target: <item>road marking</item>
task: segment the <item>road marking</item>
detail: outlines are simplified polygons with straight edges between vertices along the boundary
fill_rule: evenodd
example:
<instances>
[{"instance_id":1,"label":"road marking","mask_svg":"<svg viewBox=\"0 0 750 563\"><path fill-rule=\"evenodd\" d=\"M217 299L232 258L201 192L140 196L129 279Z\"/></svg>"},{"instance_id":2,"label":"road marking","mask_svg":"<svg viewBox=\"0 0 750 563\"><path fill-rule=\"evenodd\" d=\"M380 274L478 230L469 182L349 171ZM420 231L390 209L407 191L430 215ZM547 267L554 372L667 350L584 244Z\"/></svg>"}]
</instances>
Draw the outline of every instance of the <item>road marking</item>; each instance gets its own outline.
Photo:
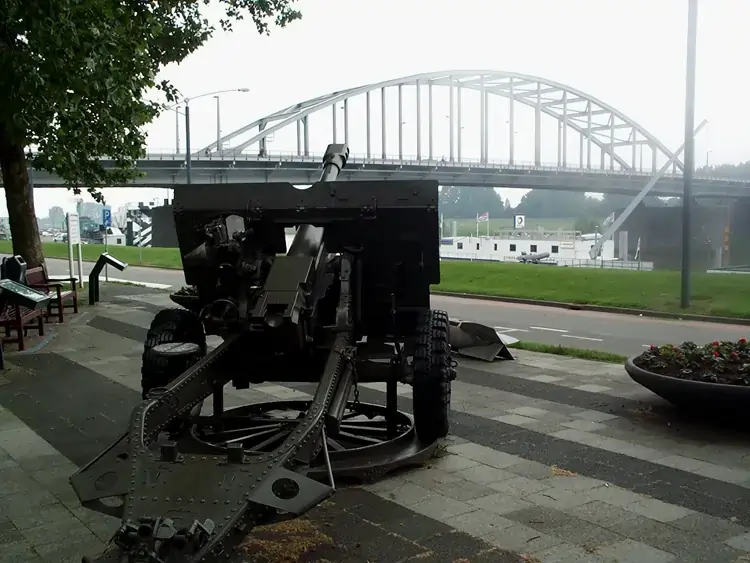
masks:
<instances>
[{"instance_id":1,"label":"road marking","mask_svg":"<svg viewBox=\"0 0 750 563\"><path fill-rule=\"evenodd\" d=\"M561 337L564 337L576 339L591 341L602 342L603 340L598 338L586 337L582 336L570 335L561 335Z\"/></svg>"},{"instance_id":2,"label":"road marking","mask_svg":"<svg viewBox=\"0 0 750 563\"><path fill-rule=\"evenodd\" d=\"M567 330L551 328L534 326L530 326L529 328L535 330L547 331L561 333L568 333L569 331Z\"/></svg>"},{"instance_id":3,"label":"road marking","mask_svg":"<svg viewBox=\"0 0 750 563\"><path fill-rule=\"evenodd\" d=\"M492 327L496 332L504 333L519 332L529 332L529 330L523 329L505 327L496 326Z\"/></svg>"}]
</instances>

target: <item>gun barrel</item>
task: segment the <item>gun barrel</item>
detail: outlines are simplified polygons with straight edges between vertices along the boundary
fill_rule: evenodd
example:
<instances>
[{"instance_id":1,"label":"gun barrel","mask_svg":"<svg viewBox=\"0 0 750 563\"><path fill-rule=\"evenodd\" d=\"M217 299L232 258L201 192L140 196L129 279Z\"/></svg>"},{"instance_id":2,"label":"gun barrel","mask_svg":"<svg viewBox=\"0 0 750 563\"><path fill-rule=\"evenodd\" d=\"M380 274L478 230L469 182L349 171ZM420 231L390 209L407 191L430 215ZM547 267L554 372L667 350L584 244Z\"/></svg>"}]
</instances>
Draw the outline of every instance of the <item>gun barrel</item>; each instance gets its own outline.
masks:
<instances>
[{"instance_id":1,"label":"gun barrel","mask_svg":"<svg viewBox=\"0 0 750 563\"><path fill-rule=\"evenodd\" d=\"M323 242L324 229L320 227L305 224L299 226L287 254L289 256L298 256L317 257ZM349 148L344 144L331 144L327 148L324 158L324 163L323 170L320 181L335 181L341 170L345 167L349 154Z\"/></svg>"}]
</instances>

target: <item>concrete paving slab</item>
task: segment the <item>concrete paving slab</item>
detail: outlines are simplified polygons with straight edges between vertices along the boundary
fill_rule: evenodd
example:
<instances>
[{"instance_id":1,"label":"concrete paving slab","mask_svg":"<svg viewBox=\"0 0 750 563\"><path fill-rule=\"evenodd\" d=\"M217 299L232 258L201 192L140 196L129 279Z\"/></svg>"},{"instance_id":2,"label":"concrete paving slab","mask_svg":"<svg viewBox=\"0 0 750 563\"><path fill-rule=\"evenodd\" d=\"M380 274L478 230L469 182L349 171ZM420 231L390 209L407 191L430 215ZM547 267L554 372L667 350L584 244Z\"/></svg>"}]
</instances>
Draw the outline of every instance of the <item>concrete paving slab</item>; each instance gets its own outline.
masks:
<instances>
[{"instance_id":1,"label":"concrete paving slab","mask_svg":"<svg viewBox=\"0 0 750 563\"><path fill-rule=\"evenodd\" d=\"M737 562L750 556L750 446L743 432L687 419L633 383L618 367L524 353L518 361L489 364L460 360L453 390L453 433L438 457L421 469L407 471L363 488L346 489L297 522L296 528L267 528L249 537L245 547L245 561L276 563L283 541L316 546L313 554L301 551L298 561L363 562L435 561L577 563ZM4 561L65 561L99 549L118 524L80 507L66 479L70 472L93 457L123 431L130 412L139 399L140 350L150 315L171 304L163 293L125 286L109 286L106 306L86 308L77 320L55 328L57 336L30 354L9 354L9 368L0 375L0 543ZM228 390L226 404L312 396L313 385L267 382L244 391ZM361 387L362 401L383 403L383 386L370 385ZM403 410L410 411L410 388L401 388L399 400Z\"/></svg>"}]
</instances>

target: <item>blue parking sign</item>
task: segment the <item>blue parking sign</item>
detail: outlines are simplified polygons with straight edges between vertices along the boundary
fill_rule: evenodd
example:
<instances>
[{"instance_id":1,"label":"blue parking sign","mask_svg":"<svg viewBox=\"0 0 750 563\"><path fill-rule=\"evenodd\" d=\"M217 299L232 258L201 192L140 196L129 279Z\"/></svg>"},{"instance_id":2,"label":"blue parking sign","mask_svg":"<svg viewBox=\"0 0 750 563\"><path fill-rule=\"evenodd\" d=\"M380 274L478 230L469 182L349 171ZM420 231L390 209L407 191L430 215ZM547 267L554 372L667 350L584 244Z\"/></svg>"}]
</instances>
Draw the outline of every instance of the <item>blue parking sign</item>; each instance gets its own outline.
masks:
<instances>
[{"instance_id":1,"label":"blue parking sign","mask_svg":"<svg viewBox=\"0 0 750 563\"><path fill-rule=\"evenodd\" d=\"M111 215L111 209L109 206L105 206L102 210L102 225L106 227L111 227L112 218Z\"/></svg>"}]
</instances>

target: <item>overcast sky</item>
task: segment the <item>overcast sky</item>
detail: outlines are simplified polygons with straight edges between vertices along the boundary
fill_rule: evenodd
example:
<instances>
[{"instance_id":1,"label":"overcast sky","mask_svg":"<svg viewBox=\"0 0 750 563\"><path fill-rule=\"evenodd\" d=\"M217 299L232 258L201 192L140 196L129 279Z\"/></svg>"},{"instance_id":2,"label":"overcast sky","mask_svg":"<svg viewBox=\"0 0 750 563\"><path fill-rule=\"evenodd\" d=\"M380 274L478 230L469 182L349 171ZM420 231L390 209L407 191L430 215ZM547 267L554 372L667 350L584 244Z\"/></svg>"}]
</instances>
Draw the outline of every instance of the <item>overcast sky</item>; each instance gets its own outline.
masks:
<instances>
[{"instance_id":1,"label":"overcast sky","mask_svg":"<svg viewBox=\"0 0 750 563\"><path fill-rule=\"evenodd\" d=\"M224 134L285 106L333 91L418 73L454 69L477 69L511 71L543 77L589 93L635 120L674 151L683 141L687 0L304 0L299 3L304 18L283 30L274 30L269 38L258 36L251 23L242 23L233 34L220 34L180 65L165 69L163 74L189 98L214 90L248 87L252 91L221 96L221 129ZM750 0L702 0L699 7L696 120L707 119L709 124L696 140L696 162L703 165L708 151L711 164L742 162L750 159L750 105L743 101L750 87L746 64L750 51ZM216 104L210 96L191 103L192 146L197 149L216 140ZM175 150L175 115L168 112L148 129L151 150ZM60 189L36 191L37 214L43 217L50 206L59 205L72 212L75 196ZM516 125L517 160L533 160L533 121L519 115ZM478 103L465 110L464 156L478 157L478 136L470 130L478 119ZM148 200L166 190L106 190L108 202L115 207L132 200ZM322 153L330 134L331 113L326 110L318 128L312 122L311 152ZM544 126L542 160L556 162L556 132ZM491 131L491 158L502 159L507 150L507 131ZM268 151L295 151L294 126L289 134L277 134ZM363 133L364 124L356 125L356 108L349 122L353 138ZM413 138L413 115L406 110L405 136ZM447 151L447 139L436 139L436 152ZM435 109L435 118L445 124L446 109ZM515 203L524 192L503 190ZM397 155L395 139L389 141L388 154ZM415 154L413 139L404 148L405 154ZM396 105L389 104L389 119L396 119ZM353 153L364 153L364 146L351 146ZM373 140L373 151L379 154L379 140ZM577 160L577 146L568 159ZM376 95L372 106L380 105ZM6 214L3 200L0 214Z\"/></svg>"}]
</instances>

